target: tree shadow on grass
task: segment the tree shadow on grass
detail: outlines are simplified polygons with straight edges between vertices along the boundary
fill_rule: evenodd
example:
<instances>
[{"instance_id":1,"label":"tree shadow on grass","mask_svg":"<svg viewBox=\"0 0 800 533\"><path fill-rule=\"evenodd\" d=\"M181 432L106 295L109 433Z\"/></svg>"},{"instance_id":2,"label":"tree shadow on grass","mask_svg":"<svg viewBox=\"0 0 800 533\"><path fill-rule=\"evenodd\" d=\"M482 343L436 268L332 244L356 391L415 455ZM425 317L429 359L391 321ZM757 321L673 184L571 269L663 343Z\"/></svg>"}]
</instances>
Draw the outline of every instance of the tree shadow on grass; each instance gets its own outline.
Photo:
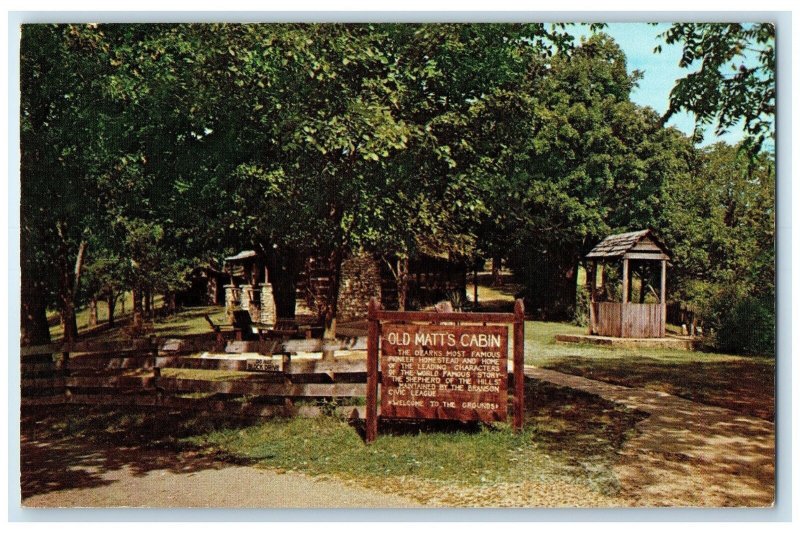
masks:
<instances>
[{"instance_id":1,"label":"tree shadow on grass","mask_svg":"<svg viewBox=\"0 0 800 533\"><path fill-rule=\"evenodd\" d=\"M464 434L476 434L483 430L480 422L464 422L453 420L426 420L404 419L380 419L378 426L378 436L400 436L417 435L425 433ZM366 420L350 416L348 423L358 434L362 440L366 440Z\"/></svg>"},{"instance_id":2,"label":"tree shadow on grass","mask_svg":"<svg viewBox=\"0 0 800 533\"><path fill-rule=\"evenodd\" d=\"M126 410L91 407L61 406L46 410L32 409L23 412L21 427L21 491L23 499L58 490L100 487L114 484L114 474L126 469L136 476L143 476L152 471L165 470L175 473L188 473L221 468L225 465L220 459L230 462L230 458L198 453L177 441L181 438L204 433L214 429L249 426L252 422L180 413L158 413L146 409Z\"/></svg>"},{"instance_id":3,"label":"tree shadow on grass","mask_svg":"<svg viewBox=\"0 0 800 533\"><path fill-rule=\"evenodd\" d=\"M732 361L705 361L675 363L644 357L605 359L566 358L547 363L545 367L562 372L619 385L661 391L693 401L725 408L770 421L774 421L775 397L775 385L774 366L760 359L743 359Z\"/></svg>"},{"instance_id":4,"label":"tree shadow on grass","mask_svg":"<svg viewBox=\"0 0 800 533\"><path fill-rule=\"evenodd\" d=\"M570 388L557 386L547 382L531 379L526 381L526 409L525 424L533 430L535 440L551 452L559 454L573 462L580 462L590 459L612 459L632 433L636 424L648 417L646 413L625 408L615 403L585 392Z\"/></svg>"}]
</instances>

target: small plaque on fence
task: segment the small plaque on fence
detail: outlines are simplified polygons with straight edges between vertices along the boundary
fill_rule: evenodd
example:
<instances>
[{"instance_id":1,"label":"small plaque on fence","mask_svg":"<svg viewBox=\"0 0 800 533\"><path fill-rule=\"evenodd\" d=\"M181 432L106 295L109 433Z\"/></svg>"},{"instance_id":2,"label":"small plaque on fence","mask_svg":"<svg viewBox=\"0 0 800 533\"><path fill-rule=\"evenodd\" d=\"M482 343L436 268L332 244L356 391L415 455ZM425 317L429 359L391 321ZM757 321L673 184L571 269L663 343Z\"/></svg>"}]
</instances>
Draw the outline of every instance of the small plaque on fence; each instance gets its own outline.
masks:
<instances>
[{"instance_id":1,"label":"small plaque on fence","mask_svg":"<svg viewBox=\"0 0 800 533\"><path fill-rule=\"evenodd\" d=\"M508 328L503 326L469 326L386 324L381 335L381 413L386 418L420 418L491 421L505 421L507 411L507 375Z\"/></svg>"},{"instance_id":2,"label":"small plaque on fence","mask_svg":"<svg viewBox=\"0 0 800 533\"><path fill-rule=\"evenodd\" d=\"M283 371L282 361L278 360L258 359L248 359L246 362L246 370L256 372L272 372L279 373Z\"/></svg>"}]
</instances>

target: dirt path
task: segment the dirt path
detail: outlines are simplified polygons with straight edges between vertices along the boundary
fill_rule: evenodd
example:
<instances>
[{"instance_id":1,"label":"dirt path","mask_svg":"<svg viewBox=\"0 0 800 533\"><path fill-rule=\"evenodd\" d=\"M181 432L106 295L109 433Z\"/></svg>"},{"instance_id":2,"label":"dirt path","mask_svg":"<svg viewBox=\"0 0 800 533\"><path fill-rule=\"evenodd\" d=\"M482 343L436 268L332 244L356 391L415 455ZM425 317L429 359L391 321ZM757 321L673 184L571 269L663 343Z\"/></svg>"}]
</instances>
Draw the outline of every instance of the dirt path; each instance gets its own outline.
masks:
<instances>
[{"instance_id":1,"label":"dirt path","mask_svg":"<svg viewBox=\"0 0 800 533\"><path fill-rule=\"evenodd\" d=\"M525 366L526 376L591 393L651 415L636 426L639 434L626 442L621 452L621 458L614 470L622 488L622 495L638 506L770 506L774 500L775 476L775 426L760 418L743 415L732 410L700 404L662 392L619 386L545 369Z\"/></svg>"},{"instance_id":2,"label":"dirt path","mask_svg":"<svg viewBox=\"0 0 800 533\"><path fill-rule=\"evenodd\" d=\"M189 508L193 507L232 508L376 508L419 507L421 503L393 494L385 494L331 479L314 478L295 472L280 473L275 471L220 462L189 452L172 452L138 448L106 448L83 444L72 438L54 442L28 441L22 440L22 504L27 507L162 507Z\"/></svg>"}]
</instances>

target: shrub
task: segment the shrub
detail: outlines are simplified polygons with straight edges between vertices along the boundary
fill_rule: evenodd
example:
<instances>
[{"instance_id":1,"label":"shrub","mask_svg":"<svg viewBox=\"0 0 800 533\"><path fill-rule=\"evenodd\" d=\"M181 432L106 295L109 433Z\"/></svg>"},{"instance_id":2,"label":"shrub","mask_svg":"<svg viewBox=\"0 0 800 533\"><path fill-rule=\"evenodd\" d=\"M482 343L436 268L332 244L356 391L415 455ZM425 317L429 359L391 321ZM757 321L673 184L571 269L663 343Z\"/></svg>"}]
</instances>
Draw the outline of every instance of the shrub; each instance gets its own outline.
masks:
<instances>
[{"instance_id":1,"label":"shrub","mask_svg":"<svg viewBox=\"0 0 800 533\"><path fill-rule=\"evenodd\" d=\"M589 322L589 317L590 295L585 285L582 285L577 288L576 299L576 305L573 320L575 325L583 327L588 326Z\"/></svg>"},{"instance_id":2,"label":"shrub","mask_svg":"<svg viewBox=\"0 0 800 533\"><path fill-rule=\"evenodd\" d=\"M775 354L775 318L774 297L770 294L759 297L739 294L732 290L723 290L710 300L705 323L713 330L711 341L717 350L728 353L770 355Z\"/></svg>"}]
</instances>

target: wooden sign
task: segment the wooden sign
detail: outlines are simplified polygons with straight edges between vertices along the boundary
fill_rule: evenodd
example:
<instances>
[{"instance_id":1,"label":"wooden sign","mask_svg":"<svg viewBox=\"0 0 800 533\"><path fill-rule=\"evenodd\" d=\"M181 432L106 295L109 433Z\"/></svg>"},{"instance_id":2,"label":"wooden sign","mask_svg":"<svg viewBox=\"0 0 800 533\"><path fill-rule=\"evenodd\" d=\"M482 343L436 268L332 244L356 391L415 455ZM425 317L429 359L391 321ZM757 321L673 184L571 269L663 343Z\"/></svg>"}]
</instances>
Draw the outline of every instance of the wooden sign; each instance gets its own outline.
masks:
<instances>
[{"instance_id":1,"label":"wooden sign","mask_svg":"<svg viewBox=\"0 0 800 533\"><path fill-rule=\"evenodd\" d=\"M380 400L380 418L402 418L476 420L485 422L502 421L507 418L508 390L508 326L513 324L513 427L519 432L523 426L524 404L524 308L521 299L515 302L514 313L408 312L383 311L374 298L370 300L367 347L366 443L376 440L378 428L378 396Z\"/></svg>"},{"instance_id":2,"label":"wooden sign","mask_svg":"<svg viewBox=\"0 0 800 533\"><path fill-rule=\"evenodd\" d=\"M503 421L507 418L507 366L508 328L504 326L469 326L406 324L387 324L381 333L381 415L387 418L449 419L466 421L477 420L486 422Z\"/></svg>"},{"instance_id":3,"label":"wooden sign","mask_svg":"<svg viewBox=\"0 0 800 533\"><path fill-rule=\"evenodd\" d=\"M283 371L282 360L254 359L248 359L246 362L246 371L255 372L266 372L279 373Z\"/></svg>"}]
</instances>

